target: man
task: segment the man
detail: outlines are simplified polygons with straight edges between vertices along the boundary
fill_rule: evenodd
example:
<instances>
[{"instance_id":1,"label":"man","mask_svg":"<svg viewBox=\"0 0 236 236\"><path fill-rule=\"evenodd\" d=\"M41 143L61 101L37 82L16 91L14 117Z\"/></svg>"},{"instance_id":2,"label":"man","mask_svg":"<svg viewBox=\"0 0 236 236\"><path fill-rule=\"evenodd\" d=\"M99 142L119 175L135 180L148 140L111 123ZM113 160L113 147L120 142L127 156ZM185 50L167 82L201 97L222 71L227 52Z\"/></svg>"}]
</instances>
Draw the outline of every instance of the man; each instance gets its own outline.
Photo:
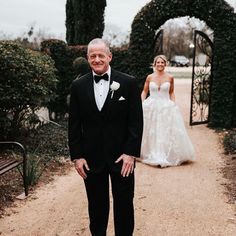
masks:
<instances>
[{"instance_id":1,"label":"man","mask_svg":"<svg viewBox=\"0 0 236 236\"><path fill-rule=\"evenodd\" d=\"M112 59L112 55L106 41L99 39L94 39L88 45L87 56L92 72L85 75L76 80L72 83L69 116L69 143L71 158L75 162L75 167L80 176L84 179L88 200L90 223L90 230L93 236L105 236L107 228L109 211L109 175L111 179L114 213L115 236L132 236L134 225L134 210L133 206L134 186L134 176L135 158L140 156L140 150L143 126L143 121L141 99L135 78L123 73L111 69L109 64Z\"/></svg>"}]
</instances>

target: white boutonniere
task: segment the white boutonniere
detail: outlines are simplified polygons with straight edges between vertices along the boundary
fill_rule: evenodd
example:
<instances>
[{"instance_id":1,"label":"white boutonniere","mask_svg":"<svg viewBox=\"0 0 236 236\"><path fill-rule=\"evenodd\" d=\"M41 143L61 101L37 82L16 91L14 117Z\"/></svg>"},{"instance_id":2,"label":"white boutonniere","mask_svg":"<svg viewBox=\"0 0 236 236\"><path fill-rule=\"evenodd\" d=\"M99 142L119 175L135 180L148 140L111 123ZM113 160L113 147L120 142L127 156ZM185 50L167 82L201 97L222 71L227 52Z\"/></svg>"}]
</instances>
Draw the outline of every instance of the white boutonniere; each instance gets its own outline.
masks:
<instances>
[{"instance_id":1,"label":"white boutonniere","mask_svg":"<svg viewBox=\"0 0 236 236\"><path fill-rule=\"evenodd\" d=\"M113 81L110 86L111 92L112 92L111 97L112 99L113 97L114 91L118 90L120 86L120 84L118 82L114 81Z\"/></svg>"}]
</instances>

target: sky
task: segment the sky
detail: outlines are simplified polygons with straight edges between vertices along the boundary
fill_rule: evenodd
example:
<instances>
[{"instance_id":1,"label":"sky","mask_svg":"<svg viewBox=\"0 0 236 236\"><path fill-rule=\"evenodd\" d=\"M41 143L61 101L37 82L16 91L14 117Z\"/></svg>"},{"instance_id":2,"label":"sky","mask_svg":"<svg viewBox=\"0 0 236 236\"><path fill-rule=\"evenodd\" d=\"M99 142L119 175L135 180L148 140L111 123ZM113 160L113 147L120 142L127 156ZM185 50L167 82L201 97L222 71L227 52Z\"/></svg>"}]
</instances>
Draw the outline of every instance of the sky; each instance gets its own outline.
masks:
<instances>
[{"instance_id":1,"label":"sky","mask_svg":"<svg viewBox=\"0 0 236 236\"><path fill-rule=\"evenodd\" d=\"M5 35L14 37L17 36L22 36L24 32L28 32L30 26L34 26L35 30L40 30L46 32L46 33L61 39L64 39L66 30L65 25L65 8L66 0L0 0L0 34L5 34ZM134 17L142 7L146 5L151 0L107 0L107 6L105 12L105 24L115 25L123 31L130 31L132 22ZM236 0L226 0L235 8L236 8Z\"/></svg>"},{"instance_id":2,"label":"sky","mask_svg":"<svg viewBox=\"0 0 236 236\"><path fill-rule=\"evenodd\" d=\"M6 0L0 0L0 32L10 36L17 36L21 35L29 30L30 26L34 26L35 30L40 29L60 38L65 36L66 29L65 26L65 8L66 0ZM105 24L114 24L119 27L123 31L129 31L131 27L132 20L139 10L151 0L107 0L107 6L105 10Z\"/></svg>"}]
</instances>

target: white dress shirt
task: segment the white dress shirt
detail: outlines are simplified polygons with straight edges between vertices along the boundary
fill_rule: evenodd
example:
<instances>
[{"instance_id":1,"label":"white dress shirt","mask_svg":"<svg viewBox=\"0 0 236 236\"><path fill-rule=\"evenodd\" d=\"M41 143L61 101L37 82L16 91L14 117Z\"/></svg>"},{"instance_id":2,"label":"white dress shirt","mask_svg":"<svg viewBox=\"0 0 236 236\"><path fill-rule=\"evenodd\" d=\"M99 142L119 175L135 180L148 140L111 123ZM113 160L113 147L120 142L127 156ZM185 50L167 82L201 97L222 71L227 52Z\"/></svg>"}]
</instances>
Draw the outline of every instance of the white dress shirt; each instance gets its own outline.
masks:
<instances>
[{"instance_id":1,"label":"white dress shirt","mask_svg":"<svg viewBox=\"0 0 236 236\"><path fill-rule=\"evenodd\" d=\"M97 84L94 80L94 92L96 104L99 110L100 111L101 111L106 99L107 95L109 91L110 79L111 69L109 65L109 69L103 74L107 73L108 75L108 81L101 79ZM98 74L93 72L93 76Z\"/></svg>"}]
</instances>

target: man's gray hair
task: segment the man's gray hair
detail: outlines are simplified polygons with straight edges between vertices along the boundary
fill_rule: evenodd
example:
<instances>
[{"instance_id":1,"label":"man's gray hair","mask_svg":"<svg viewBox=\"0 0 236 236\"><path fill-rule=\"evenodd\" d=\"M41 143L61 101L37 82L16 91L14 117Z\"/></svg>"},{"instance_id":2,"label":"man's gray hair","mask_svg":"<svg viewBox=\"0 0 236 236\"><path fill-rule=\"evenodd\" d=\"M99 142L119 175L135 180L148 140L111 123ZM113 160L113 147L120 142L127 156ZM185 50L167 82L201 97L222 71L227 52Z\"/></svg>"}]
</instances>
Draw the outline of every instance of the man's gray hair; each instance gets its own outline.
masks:
<instances>
[{"instance_id":1,"label":"man's gray hair","mask_svg":"<svg viewBox=\"0 0 236 236\"><path fill-rule=\"evenodd\" d=\"M106 48L108 53L111 53L110 48L110 43L109 45L108 41L105 40L100 38L96 38L92 40L91 40L88 45L87 48L87 54L89 51L89 47L93 45L100 44L104 44Z\"/></svg>"}]
</instances>

